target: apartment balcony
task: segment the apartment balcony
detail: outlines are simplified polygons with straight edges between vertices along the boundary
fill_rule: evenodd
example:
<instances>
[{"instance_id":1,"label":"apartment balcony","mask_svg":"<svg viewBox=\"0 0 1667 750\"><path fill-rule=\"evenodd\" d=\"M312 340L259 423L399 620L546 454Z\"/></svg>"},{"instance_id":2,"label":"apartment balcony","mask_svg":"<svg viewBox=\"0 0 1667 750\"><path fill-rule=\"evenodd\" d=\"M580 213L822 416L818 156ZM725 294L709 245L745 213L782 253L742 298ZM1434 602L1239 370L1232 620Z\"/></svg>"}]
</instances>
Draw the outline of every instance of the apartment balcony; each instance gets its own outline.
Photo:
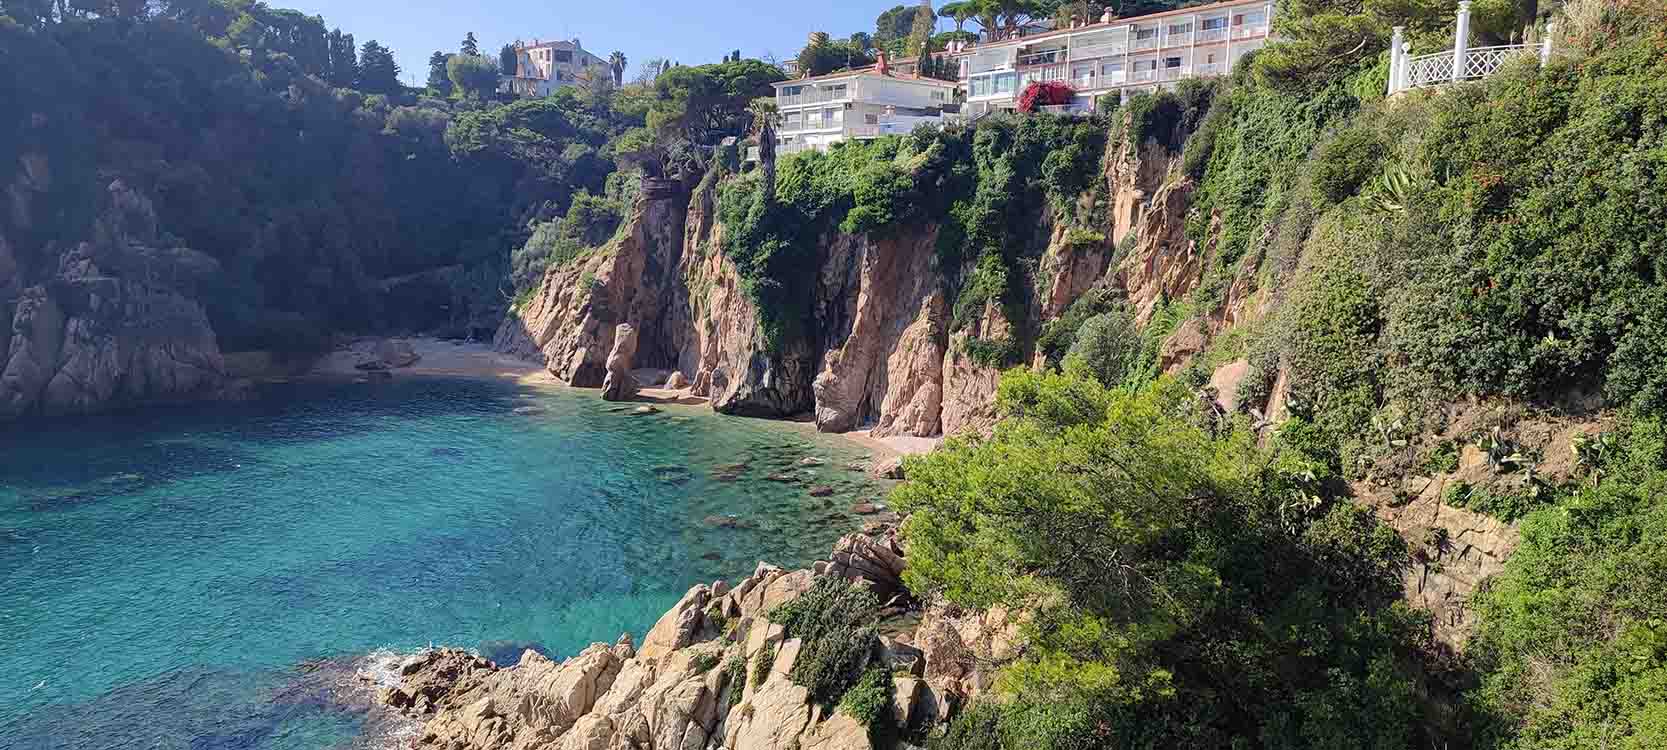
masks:
<instances>
[{"instance_id":1,"label":"apartment balcony","mask_svg":"<svg viewBox=\"0 0 1667 750\"><path fill-rule=\"evenodd\" d=\"M1072 49L1070 53L1073 60L1086 60L1095 58L1120 56L1126 54L1128 50L1128 45L1124 43L1112 43L1108 44L1092 45Z\"/></svg>"},{"instance_id":2,"label":"apartment balcony","mask_svg":"<svg viewBox=\"0 0 1667 750\"><path fill-rule=\"evenodd\" d=\"M1018 65L1022 68L1049 65L1061 62L1065 56L1064 50L1052 50L1045 52L1018 56Z\"/></svg>"},{"instance_id":3,"label":"apartment balcony","mask_svg":"<svg viewBox=\"0 0 1667 750\"><path fill-rule=\"evenodd\" d=\"M1130 48L1134 51L1144 51L1157 49L1159 45L1158 37L1154 36L1146 39L1134 39Z\"/></svg>"},{"instance_id":4,"label":"apartment balcony","mask_svg":"<svg viewBox=\"0 0 1667 750\"><path fill-rule=\"evenodd\" d=\"M1215 62L1217 63L1199 63L1194 65L1194 71L1197 76L1215 76L1224 74L1228 71L1225 63Z\"/></svg>"},{"instance_id":5,"label":"apartment balcony","mask_svg":"<svg viewBox=\"0 0 1667 750\"><path fill-rule=\"evenodd\" d=\"M1069 80L1066 66L1063 62L1020 71L1019 92L1033 82L1050 82L1054 81L1065 82Z\"/></svg>"},{"instance_id":6,"label":"apartment balcony","mask_svg":"<svg viewBox=\"0 0 1667 750\"><path fill-rule=\"evenodd\" d=\"M1190 32L1183 34L1166 34L1162 43L1164 47L1181 47L1193 45L1193 34Z\"/></svg>"},{"instance_id":7,"label":"apartment balcony","mask_svg":"<svg viewBox=\"0 0 1667 750\"><path fill-rule=\"evenodd\" d=\"M1246 39L1263 37L1267 35L1268 29L1267 25L1264 24L1260 25L1245 25L1232 28L1232 39Z\"/></svg>"},{"instance_id":8,"label":"apartment balcony","mask_svg":"<svg viewBox=\"0 0 1667 750\"><path fill-rule=\"evenodd\" d=\"M795 95L778 95L777 100L778 106L783 107L834 102L843 102L851 99L851 92L849 88L838 92L831 92L824 90L809 91Z\"/></svg>"},{"instance_id":9,"label":"apartment balcony","mask_svg":"<svg viewBox=\"0 0 1667 750\"><path fill-rule=\"evenodd\" d=\"M1154 82L1158 80L1158 70L1135 70L1130 75L1130 81L1134 83L1143 83Z\"/></svg>"},{"instance_id":10,"label":"apartment balcony","mask_svg":"<svg viewBox=\"0 0 1667 750\"><path fill-rule=\"evenodd\" d=\"M778 158L815 149L813 144L801 142L789 143L778 144L776 148L776 155Z\"/></svg>"},{"instance_id":11,"label":"apartment balcony","mask_svg":"<svg viewBox=\"0 0 1667 750\"><path fill-rule=\"evenodd\" d=\"M1183 67L1165 68L1159 71L1159 80L1166 81L1173 81L1190 76L1190 69L1184 65Z\"/></svg>"},{"instance_id":12,"label":"apartment balcony","mask_svg":"<svg viewBox=\"0 0 1667 750\"><path fill-rule=\"evenodd\" d=\"M1229 36L1229 28L1219 28L1200 30L1196 36L1196 43L1201 44L1215 43L1227 40Z\"/></svg>"}]
</instances>

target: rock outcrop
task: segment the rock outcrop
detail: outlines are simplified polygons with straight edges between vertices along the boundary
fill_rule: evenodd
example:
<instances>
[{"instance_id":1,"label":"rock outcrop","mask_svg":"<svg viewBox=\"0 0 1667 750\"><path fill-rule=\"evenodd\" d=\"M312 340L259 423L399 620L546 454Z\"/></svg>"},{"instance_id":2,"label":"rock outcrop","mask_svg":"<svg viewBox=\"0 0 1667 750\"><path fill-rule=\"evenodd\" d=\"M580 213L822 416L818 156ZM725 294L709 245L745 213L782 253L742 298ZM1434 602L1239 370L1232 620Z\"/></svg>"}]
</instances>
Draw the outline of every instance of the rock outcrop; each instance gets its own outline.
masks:
<instances>
[{"instance_id":1,"label":"rock outcrop","mask_svg":"<svg viewBox=\"0 0 1667 750\"><path fill-rule=\"evenodd\" d=\"M54 245L35 252L36 268L27 275L11 243L0 235L0 312L6 312L0 350L0 419L30 414L52 415L90 413L115 406L216 395L226 384L225 368L214 332L201 305L188 295L201 280L218 272L216 261L190 249L165 247L150 201L118 180L109 184L103 208L94 224L93 239L64 250ZM46 172L44 163L32 172Z\"/></svg>"},{"instance_id":2,"label":"rock outcrop","mask_svg":"<svg viewBox=\"0 0 1667 750\"><path fill-rule=\"evenodd\" d=\"M636 378L632 373L632 366L638 347L638 336L635 327L627 323L623 323L615 327L613 347L606 361L606 374L602 387L602 399L610 401L629 401L637 395L640 386Z\"/></svg>"},{"instance_id":3,"label":"rock outcrop","mask_svg":"<svg viewBox=\"0 0 1667 750\"><path fill-rule=\"evenodd\" d=\"M412 745L449 750L653 750L678 749L777 750L793 747L827 750L870 750L874 745L869 727L843 712L813 705L808 690L790 678L804 644L768 618L770 611L810 590L818 575L809 570L789 572L763 563L732 588L722 582L694 587L654 625L637 649L627 635L612 644L596 643L560 663L528 650L513 666L500 667L467 652L443 648L414 657L402 666L400 683L379 692L383 705L424 721ZM908 635L884 638L874 658L894 671L893 721L917 728L948 717L952 709L982 687L978 664L991 641L1010 637L1011 625L997 616L974 617L941 612L923 619L926 648L910 645ZM839 543L862 561L823 575L841 575L859 584L883 588L902 567L892 528L878 524ZM884 552L854 552L855 546Z\"/></svg>"}]
</instances>

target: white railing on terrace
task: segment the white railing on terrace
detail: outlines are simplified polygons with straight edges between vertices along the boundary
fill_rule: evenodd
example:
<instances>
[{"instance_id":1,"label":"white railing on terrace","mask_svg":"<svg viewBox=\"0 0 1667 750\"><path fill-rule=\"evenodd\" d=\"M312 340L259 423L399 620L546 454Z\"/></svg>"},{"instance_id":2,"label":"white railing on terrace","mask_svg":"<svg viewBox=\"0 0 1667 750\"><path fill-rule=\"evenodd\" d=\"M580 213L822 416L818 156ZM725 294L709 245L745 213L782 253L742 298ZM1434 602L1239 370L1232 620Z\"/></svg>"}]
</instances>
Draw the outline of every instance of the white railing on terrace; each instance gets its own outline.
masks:
<instances>
[{"instance_id":1,"label":"white railing on terrace","mask_svg":"<svg viewBox=\"0 0 1667 750\"><path fill-rule=\"evenodd\" d=\"M1388 89L1390 95L1413 88L1440 86L1461 81L1482 79L1493 74L1513 60L1537 56L1542 65L1548 62L1551 54L1551 40L1555 32L1555 24L1548 25L1544 42L1536 44L1502 45L1474 48L1468 47L1470 0L1460 0L1453 48L1441 52L1413 57L1408 54L1410 45L1404 41L1404 27L1394 27L1391 44L1392 55Z\"/></svg>"},{"instance_id":2,"label":"white railing on terrace","mask_svg":"<svg viewBox=\"0 0 1667 750\"><path fill-rule=\"evenodd\" d=\"M1022 55L1017 59L1020 66L1033 66L1053 64L1061 61L1064 57L1064 50L1052 50L1044 52Z\"/></svg>"},{"instance_id":3,"label":"white railing on terrace","mask_svg":"<svg viewBox=\"0 0 1667 750\"><path fill-rule=\"evenodd\" d=\"M1187 46L1193 44L1193 34L1190 32L1182 34L1166 34L1163 41L1164 46L1168 47Z\"/></svg>"},{"instance_id":4,"label":"white railing on terrace","mask_svg":"<svg viewBox=\"0 0 1667 750\"><path fill-rule=\"evenodd\" d=\"M1224 27L1222 28L1208 29L1199 31L1197 37L1197 43L1206 43L1223 41L1228 38L1228 29Z\"/></svg>"},{"instance_id":5,"label":"white railing on terrace","mask_svg":"<svg viewBox=\"0 0 1667 750\"><path fill-rule=\"evenodd\" d=\"M1072 48L1071 53L1072 60L1084 60L1101 57L1119 56L1125 54L1128 48L1125 43L1117 42L1112 43Z\"/></svg>"},{"instance_id":6,"label":"white railing on terrace","mask_svg":"<svg viewBox=\"0 0 1667 750\"><path fill-rule=\"evenodd\" d=\"M850 98L852 90L848 87L842 91L835 93L820 89L795 95L780 94L777 98L778 106L794 106L804 104L809 104L844 101Z\"/></svg>"},{"instance_id":7,"label":"white railing on terrace","mask_svg":"<svg viewBox=\"0 0 1667 750\"><path fill-rule=\"evenodd\" d=\"M1199 63L1194 66L1195 75L1204 76L1219 75L1225 72L1226 68L1224 63Z\"/></svg>"},{"instance_id":8,"label":"white railing on terrace","mask_svg":"<svg viewBox=\"0 0 1667 750\"><path fill-rule=\"evenodd\" d=\"M1130 80L1134 82L1149 82L1157 80L1158 70L1135 70L1130 77Z\"/></svg>"},{"instance_id":9,"label":"white railing on terrace","mask_svg":"<svg viewBox=\"0 0 1667 750\"><path fill-rule=\"evenodd\" d=\"M1158 45L1158 38L1155 36L1143 39L1135 39L1132 43L1132 49L1136 51L1156 49Z\"/></svg>"},{"instance_id":10,"label":"white railing on terrace","mask_svg":"<svg viewBox=\"0 0 1667 750\"><path fill-rule=\"evenodd\" d=\"M1242 39L1267 35L1267 25L1242 25L1244 26L1234 27L1232 31L1232 38L1237 39Z\"/></svg>"},{"instance_id":11,"label":"white railing on terrace","mask_svg":"<svg viewBox=\"0 0 1667 750\"><path fill-rule=\"evenodd\" d=\"M1021 74L1019 90L1021 93L1026 85L1033 82L1068 81L1066 66L1060 63L1026 71Z\"/></svg>"},{"instance_id":12,"label":"white railing on terrace","mask_svg":"<svg viewBox=\"0 0 1667 750\"><path fill-rule=\"evenodd\" d=\"M1040 112L1057 115L1087 116L1092 114L1093 108L1089 106L1074 104L1068 104L1064 105L1043 105L1038 108Z\"/></svg>"},{"instance_id":13,"label":"white railing on terrace","mask_svg":"<svg viewBox=\"0 0 1667 750\"><path fill-rule=\"evenodd\" d=\"M778 144L776 150L776 154L778 158L785 156L810 150L816 148L812 144L799 142L794 143Z\"/></svg>"}]
</instances>

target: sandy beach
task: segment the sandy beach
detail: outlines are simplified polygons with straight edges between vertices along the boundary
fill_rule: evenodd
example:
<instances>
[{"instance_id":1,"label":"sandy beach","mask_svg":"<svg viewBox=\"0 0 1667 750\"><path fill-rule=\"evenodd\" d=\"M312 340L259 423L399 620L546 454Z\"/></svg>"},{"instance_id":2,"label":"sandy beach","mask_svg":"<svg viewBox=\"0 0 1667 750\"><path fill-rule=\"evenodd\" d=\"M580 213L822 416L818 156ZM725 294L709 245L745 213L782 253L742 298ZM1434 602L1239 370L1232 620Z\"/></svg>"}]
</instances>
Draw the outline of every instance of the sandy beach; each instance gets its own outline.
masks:
<instances>
[{"instance_id":1,"label":"sandy beach","mask_svg":"<svg viewBox=\"0 0 1667 750\"><path fill-rule=\"evenodd\" d=\"M504 379L531 386L568 388L538 363L493 351L488 343L452 341L423 337L390 339L397 344L407 345L419 358L410 365L383 370L395 377L427 376ZM384 338L361 338L341 347L317 361L309 375L323 377L363 377L367 374L359 365L379 360L377 348ZM942 437L870 436L868 429L837 434L862 447L879 459L928 453L942 443ZM639 391L639 401L660 404L703 405L709 402L707 398L693 395L686 390L644 388ZM807 420L785 420L812 432L815 424Z\"/></svg>"}]
</instances>

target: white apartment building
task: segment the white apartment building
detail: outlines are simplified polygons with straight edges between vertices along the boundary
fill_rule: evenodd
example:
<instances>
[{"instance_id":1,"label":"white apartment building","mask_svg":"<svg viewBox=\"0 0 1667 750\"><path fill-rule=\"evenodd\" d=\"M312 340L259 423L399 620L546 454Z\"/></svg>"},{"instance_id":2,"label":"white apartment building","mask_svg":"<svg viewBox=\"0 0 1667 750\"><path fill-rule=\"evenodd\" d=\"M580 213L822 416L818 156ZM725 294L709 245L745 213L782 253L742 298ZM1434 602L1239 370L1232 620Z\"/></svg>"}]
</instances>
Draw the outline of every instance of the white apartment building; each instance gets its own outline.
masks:
<instances>
[{"instance_id":1,"label":"white apartment building","mask_svg":"<svg viewBox=\"0 0 1667 750\"><path fill-rule=\"evenodd\" d=\"M781 156L812 148L825 150L834 143L849 139L872 139L888 134L907 133L920 123L940 123L944 106L955 103L957 82L892 73L883 58L880 63L870 67L774 83L778 111L777 154Z\"/></svg>"},{"instance_id":2,"label":"white apartment building","mask_svg":"<svg viewBox=\"0 0 1667 750\"><path fill-rule=\"evenodd\" d=\"M579 39L525 43L518 41L514 44L517 57L516 75L504 77L504 84L510 92L523 97L547 97L560 87L577 85L581 73L587 72L612 78L612 71L607 60L583 49Z\"/></svg>"},{"instance_id":3,"label":"white apartment building","mask_svg":"<svg viewBox=\"0 0 1667 750\"><path fill-rule=\"evenodd\" d=\"M1185 78L1225 75L1248 53L1263 46L1268 39L1274 7L1268 0L1234 0L1129 18L1102 17L1101 22L1009 40L957 47L948 54L960 63L960 78L966 95L964 112L971 115L1013 108L1030 82L1062 81L1076 90L1076 100L1062 110L1090 110L1099 98L1159 89Z\"/></svg>"}]
</instances>

